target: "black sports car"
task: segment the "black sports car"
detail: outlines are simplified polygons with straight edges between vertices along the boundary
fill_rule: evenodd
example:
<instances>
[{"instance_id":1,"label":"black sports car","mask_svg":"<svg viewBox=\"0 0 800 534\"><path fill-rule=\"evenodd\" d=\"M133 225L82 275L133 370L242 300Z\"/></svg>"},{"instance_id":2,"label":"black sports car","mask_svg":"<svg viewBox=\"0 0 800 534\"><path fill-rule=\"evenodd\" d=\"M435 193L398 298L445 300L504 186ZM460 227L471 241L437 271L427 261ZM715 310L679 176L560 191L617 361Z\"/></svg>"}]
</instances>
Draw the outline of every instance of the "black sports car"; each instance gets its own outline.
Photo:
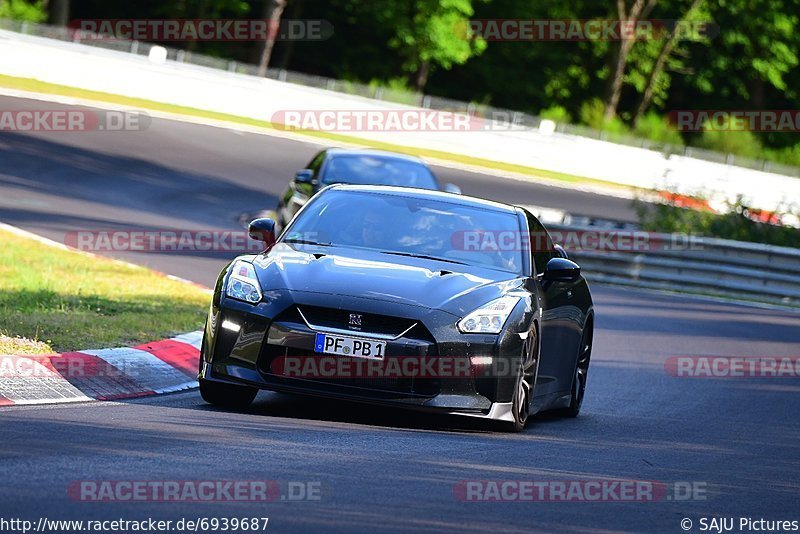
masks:
<instances>
[{"instance_id":1,"label":"black sports car","mask_svg":"<svg viewBox=\"0 0 800 534\"><path fill-rule=\"evenodd\" d=\"M247 406L261 389L370 402L496 420L509 429L522 430L530 413L553 408L568 416L577 416L583 400L592 345L593 305L586 281L533 215L519 207L436 191L380 186L333 185L323 190L307 203L276 241L272 219L257 219L250 224L250 236L266 242L263 254L242 256L230 263L218 278L203 341L199 376L201 396L210 403L231 407Z\"/></svg>"},{"instance_id":2,"label":"black sports car","mask_svg":"<svg viewBox=\"0 0 800 534\"><path fill-rule=\"evenodd\" d=\"M333 148L321 151L314 156L305 169L299 170L280 198L276 209L278 228L282 229L308 200L321 189L331 184L342 183L362 185L389 185L436 190L440 189L440 184L430 168L420 158L391 152L367 149L361 150ZM446 184L444 188L447 192L460 193L460 189L452 184Z\"/></svg>"}]
</instances>

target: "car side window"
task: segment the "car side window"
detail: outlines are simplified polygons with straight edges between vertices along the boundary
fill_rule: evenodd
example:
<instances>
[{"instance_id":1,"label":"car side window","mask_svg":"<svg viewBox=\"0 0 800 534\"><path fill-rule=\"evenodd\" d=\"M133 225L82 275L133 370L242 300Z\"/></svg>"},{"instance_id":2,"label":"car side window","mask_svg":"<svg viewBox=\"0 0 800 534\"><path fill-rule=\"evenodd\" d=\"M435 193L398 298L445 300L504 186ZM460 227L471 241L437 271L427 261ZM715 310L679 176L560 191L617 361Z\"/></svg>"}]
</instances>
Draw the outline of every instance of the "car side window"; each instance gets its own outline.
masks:
<instances>
[{"instance_id":1,"label":"car side window","mask_svg":"<svg viewBox=\"0 0 800 534\"><path fill-rule=\"evenodd\" d=\"M550 235L538 219L528 212L525 212L528 224L532 260L537 275L543 273L550 259L557 256L555 248Z\"/></svg>"}]
</instances>

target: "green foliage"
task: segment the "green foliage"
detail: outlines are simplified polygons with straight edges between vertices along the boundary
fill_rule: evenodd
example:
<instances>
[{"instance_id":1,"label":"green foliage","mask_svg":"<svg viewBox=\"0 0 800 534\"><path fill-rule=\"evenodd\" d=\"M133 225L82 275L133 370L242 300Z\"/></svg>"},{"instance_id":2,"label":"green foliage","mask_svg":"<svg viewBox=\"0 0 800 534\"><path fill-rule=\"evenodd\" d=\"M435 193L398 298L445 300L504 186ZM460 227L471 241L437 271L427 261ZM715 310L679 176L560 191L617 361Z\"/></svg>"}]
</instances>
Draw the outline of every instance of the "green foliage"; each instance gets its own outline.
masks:
<instances>
[{"instance_id":1,"label":"green foliage","mask_svg":"<svg viewBox=\"0 0 800 534\"><path fill-rule=\"evenodd\" d=\"M626 134L628 130L627 126L618 118L614 118L610 120L605 120L604 115L605 105L602 100L596 98L582 104L580 110L580 118L582 123L595 129L607 132L613 135L619 135Z\"/></svg>"},{"instance_id":2,"label":"green foliage","mask_svg":"<svg viewBox=\"0 0 800 534\"><path fill-rule=\"evenodd\" d=\"M689 73L692 51L697 53L714 44L713 39L700 33L700 29L704 25L711 28L714 22L705 1L692 10L689 1L681 0L668 6L662 4L661 9L669 9L669 18L681 21L683 30L678 31L671 53L667 57L663 70L654 78L652 104L661 109L666 105L674 79ZM671 34L665 32L657 38L640 40L633 48L629 60L629 69L624 81L640 96L644 93L650 76L655 68L659 55L668 44Z\"/></svg>"},{"instance_id":3,"label":"green foliage","mask_svg":"<svg viewBox=\"0 0 800 534\"><path fill-rule=\"evenodd\" d=\"M778 149L765 149L763 153L762 152L764 158L781 164L796 166L800 166L800 143L795 145Z\"/></svg>"},{"instance_id":4,"label":"green foliage","mask_svg":"<svg viewBox=\"0 0 800 534\"><path fill-rule=\"evenodd\" d=\"M762 157L762 150L760 142L753 132L746 130L735 130L717 129L705 127L702 133L696 143L699 147L724 153L755 159Z\"/></svg>"},{"instance_id":5,"label":"green foliage","mask_svg":"<svg viewBox=\"0 0 800 534\"><path fill-rule=\"evenodd\" d=\"M711 212L688 209L669 204L651 204L637 200L633 201L643 230L667 233L681 233L767 244L796 247L800 241L800 230L791 227L771 225L753 220L751 210L738 198L735 202L728 205L729 213L717 214Z\"/></svg>"},{"instance_id":6,"label":"green foliage","mask_svg":"<svg viewBox=\"0 0 800 534\"><path fill-rule=\"evenodd\" d=\"M681 146L685 143L680 133L669 123L667 119L651 111L639 119L633 130L634 135L660 143L676 146Z\"/></svg>"},{"instance_id":7,"label":"green foliage","mask_svg":"<svg viewBox=\"0 0 800 534\"><path fill-rule=\"evenodd\" d=\"M413 90L409 87L407 78L403 77L395 77L387 80L371 79L368 85L371 87L381 87L392 91L403 92L407 92L413 94L415 94Z\"/></svg>"},{"instance_id":8,"label":"green foliage","mask_svg":"<svg viewBox=\"0 0 800 534\"><path fill-rule=\"evenodd\" d=\"M404 71L410 74L418 73L426 64L447 70L456 65L465 64L472 56L482 53L487 44L481 39L472 39L466 30L470 18L474 13L471 0L391 0L378 3L380 17L385 21L391 21L394 33L388 42L389 47L400 55Z\"/></svg>"},{"instance_id":9,"label":"green foliage","mask_svg":"<svg viewBox=\"0 0 800 534\"><path fill-rule=\"evenodd\" d=\"M405 76L401 78L392 78L385 80L374 79L369 82L369 87L375 89L382 89L381 99L386 101L408 105L419 105L422 99L422 94L416 92L408 86L408 80Z\"/></svg>"},{"instance_id":10,"label":"green foliage","mask_svg":"<svg viewBox=\"0 0 800 534\"><path fill-rule=\"evenodd\" d=\"M47 14L44 5L44 0L39 0L35 2L31 2L24 0L0 0L0 18L30 21L31 22L41 22L47 19Z\"/></svg>"},{"instance_id":11,"label":"green foliage","mask_svg":"<svg viewBox=\"0 0 800 534\"><path fill-rule=\"evenodd\" d=\"M572 120L571 116L564 106L556 105L539 111L539 116L543 119L548 119L558 123L570 123Z\"/></svg>"},{"instance_id":12,"label":"green foliage","mask_svg":"<svg viewBox=\"0 0 800 534\"><path fill-rule=\"evenodd\" d=\"M583 103L580 108L580 119L582 123L591 127L599 129L602 128L604 120L604 103L599 99L593 99Z\"/></svg>"}]
</instances>

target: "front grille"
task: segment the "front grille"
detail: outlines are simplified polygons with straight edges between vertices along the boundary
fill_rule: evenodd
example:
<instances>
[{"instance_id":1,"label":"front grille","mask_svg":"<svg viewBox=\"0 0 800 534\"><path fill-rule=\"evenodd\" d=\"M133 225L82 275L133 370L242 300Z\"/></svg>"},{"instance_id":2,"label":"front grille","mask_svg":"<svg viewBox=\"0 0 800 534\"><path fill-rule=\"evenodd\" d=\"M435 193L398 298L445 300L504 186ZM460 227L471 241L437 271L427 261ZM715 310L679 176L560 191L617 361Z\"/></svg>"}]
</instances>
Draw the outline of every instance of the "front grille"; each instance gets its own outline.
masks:
<instances>
[{"instance_id":1,"label":"front grille","mask_svg":"<svg viewBox=\"0 0 800 534\"><path fill-rule=\"evenodd\" d=\"M338 309L303 305L298 307L305 318L313 325L323 328L333 328L341 330L350 330L356 335L360 332L398 336L419 322L412 319L368 313L362 313L356 310ZM427 340L429 336L422 325L418 325L408 332L408 336ZM351 325L351 314L359 316L360 325Z\"/></svg>"}]
</instances>

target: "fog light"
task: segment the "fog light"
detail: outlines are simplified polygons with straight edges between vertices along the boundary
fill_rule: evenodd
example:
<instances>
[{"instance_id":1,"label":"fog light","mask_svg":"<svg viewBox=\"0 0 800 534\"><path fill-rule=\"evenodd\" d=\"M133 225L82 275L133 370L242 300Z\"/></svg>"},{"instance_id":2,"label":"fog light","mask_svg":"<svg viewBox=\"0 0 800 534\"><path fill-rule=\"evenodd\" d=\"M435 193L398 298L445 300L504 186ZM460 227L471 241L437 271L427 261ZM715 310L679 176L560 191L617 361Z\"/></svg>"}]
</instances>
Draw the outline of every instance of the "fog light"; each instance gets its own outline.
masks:
<instances>
[{"instance_id":1,"label":"fog light","mask_svg":"<svg viewBox=\"0 0 800 534\"><path fill-rule=\"evenodd\" d=\"M239 332L241 327L237 324L231 321L227 320L223 320L222 325L221 323L222 328L235 332Z\"/></svg>"}]
</instances>

